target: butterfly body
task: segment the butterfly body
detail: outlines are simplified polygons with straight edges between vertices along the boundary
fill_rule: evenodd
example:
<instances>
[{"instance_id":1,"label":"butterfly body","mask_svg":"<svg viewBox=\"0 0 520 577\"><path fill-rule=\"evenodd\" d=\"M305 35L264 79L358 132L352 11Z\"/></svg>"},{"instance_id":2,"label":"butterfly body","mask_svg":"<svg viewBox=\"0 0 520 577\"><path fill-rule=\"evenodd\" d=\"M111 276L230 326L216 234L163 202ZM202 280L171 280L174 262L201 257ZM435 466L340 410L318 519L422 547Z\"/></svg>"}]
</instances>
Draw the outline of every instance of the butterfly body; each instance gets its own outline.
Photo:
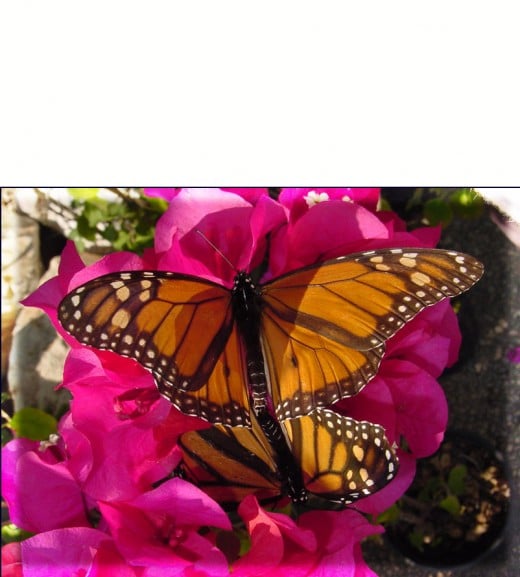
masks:
<instances>
[{"instance_id":1,"label":"butterfly body","mask_svg":"<svg viewBox=\"0 0 520 577\"><path fill-rule=\"evenodd\" d=\"M247 379L247 385L250 391L253 411L257 416L267 410L269 392L266 377L265 367L260 338L262 305L261 297L253 281L252 277L243 270L236 275L231 293L231 300L233 315L244 349Z\"/></svg>"},{"instance_id":2,"label":"butterfly body","mask_svg":"<svg viewBox=\"0 0 520 577\"><path fill-rule=\"evenodd\" d=\"M280 477L280 483L285 493L295 502L305 502L307 498L307 493L303 485L301 473L287 442L279 422L272 416L268 403L270 396L260 338L262 306L261 293L256 287L251 276L243 270L236 275L231 293L231 302L237 329L243 343L245 354L247 379L251 397L252 407L255 419L272 450L272 459Z\"/></svg>"}]
</instances>

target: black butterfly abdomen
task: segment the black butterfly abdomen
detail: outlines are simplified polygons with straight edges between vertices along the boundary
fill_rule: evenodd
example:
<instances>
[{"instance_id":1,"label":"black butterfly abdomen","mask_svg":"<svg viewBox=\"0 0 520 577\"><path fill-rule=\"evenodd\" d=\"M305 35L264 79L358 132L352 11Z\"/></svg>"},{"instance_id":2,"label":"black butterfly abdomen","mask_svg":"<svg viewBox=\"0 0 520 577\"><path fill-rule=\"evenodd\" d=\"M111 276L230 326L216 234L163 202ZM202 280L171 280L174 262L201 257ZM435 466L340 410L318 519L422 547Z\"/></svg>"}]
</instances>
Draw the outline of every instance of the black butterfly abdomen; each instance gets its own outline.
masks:
<instances>
[{"instance_id":1,"label":"black butterfly abdomen","mask_svg":"<svg viewBox=\"0 0 520 577\"><path fill-rule=\"evenodd\" d=\"M248 379L253 405L253 410L257 415L267 408L268 391L263 358L260 341L261 301L251 277L246 273L242 272L237 275L232 292L232 299L233 315L245 348Z\"/></svg>"},{"instance_id":2,"label":"black butterfly abdomen","mask_svg":"<svg viewBox=\"0 0 520 577\"><path fill-rule=\"evenodd\" d=\"M304 487L301 472L287 443L279 423L271 414L268 407L269 392L267 382L264 361L260 339L260 333L262 302L251 277L246 273L237 274L232 292L232 303L234 318L245 347L248 381L254 413L266 437L279 459L277 464L285 485L285 490L294 502L304 502L307 498L307 493Z\"/></svg>"}]
</instances>

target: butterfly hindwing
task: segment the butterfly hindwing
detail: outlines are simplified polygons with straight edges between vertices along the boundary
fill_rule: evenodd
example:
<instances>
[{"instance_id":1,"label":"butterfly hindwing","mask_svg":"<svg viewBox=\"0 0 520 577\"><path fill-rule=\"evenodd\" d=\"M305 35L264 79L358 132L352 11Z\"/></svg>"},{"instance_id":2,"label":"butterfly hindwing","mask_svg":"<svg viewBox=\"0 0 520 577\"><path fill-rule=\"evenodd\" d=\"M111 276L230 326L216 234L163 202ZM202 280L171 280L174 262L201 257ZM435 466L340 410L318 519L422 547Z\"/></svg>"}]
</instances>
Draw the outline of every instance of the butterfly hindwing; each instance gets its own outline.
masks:
<instances>
[{"instance_id":1,"label":"butterfly hindwing","mask_svg":"<svg viewBox=\"0 0 520 577\"><path fill-rule=\"evenodd\" d=\"M393 479L397 471L397 458L386 437L383 427L368 422L355 420L325 409L319 409L314 412L299 418L285 420L282 424L287 436L292 452L302 471L304 485L311 494L333 502L350 503L373 493L382 488Z\"/></svg>"},{"instance_id":2,"label":"butterfly hindwing","mask_svg":"<svg viewBox=\"0 0 520 577\"><path fill-rule=\"evenodd\" d=\"M303 484L314 505L321 508L327 503L347 504L369 495L384 487L396 474L398 465L396 456L387 439L382 427L366 422L360 422L337 414L329 410L319 409L311 414L282 422L289 448L294 455L298 470L290 473L301 475ZM283 466L257 421L253 418L251 429L240 427L213 426L207 429L184 433L178 441L183 453L183 469L187 478L202 488L213 498L222 503L237 503L247 495L252 493L260 499L270 499L287 494L290 483L280 472Z\"/></svg>"},{"instance_id":3,"label":"butterfly hindwing","mask_svg":"<svg viewBox=\"0 0 520 577\"><path fill-rule=\"evenodd\" d=\"M305 414L315 408L327 406L339 399L356 394L376 374L386 341L425 308L445 298L458 295L476 283L483 273L483 266L473 257L452 251L432 249L383 249L337 258L287 274L264 285L261 290L263 307L262 324L262 342L268 366L271 392L277 416L280 420Z\"/></svg>"},{"instance_id":4,"label":"butterfly hindwing","mask_svg":"<svg viewBox=\"0 0 520 577\"><path fill-rule=\"evenodd\" d=\"M185 477L207 492L213 499L222 504L236 504L249 494L254 494L261 500L270 500L281 496L283 481L277 469L276 456L255 420L252 429L244 427L230 427L216 425L206 429L188 432L181 435L178 442L183 454L182 469Z\"/></svg>"}]
</instances>

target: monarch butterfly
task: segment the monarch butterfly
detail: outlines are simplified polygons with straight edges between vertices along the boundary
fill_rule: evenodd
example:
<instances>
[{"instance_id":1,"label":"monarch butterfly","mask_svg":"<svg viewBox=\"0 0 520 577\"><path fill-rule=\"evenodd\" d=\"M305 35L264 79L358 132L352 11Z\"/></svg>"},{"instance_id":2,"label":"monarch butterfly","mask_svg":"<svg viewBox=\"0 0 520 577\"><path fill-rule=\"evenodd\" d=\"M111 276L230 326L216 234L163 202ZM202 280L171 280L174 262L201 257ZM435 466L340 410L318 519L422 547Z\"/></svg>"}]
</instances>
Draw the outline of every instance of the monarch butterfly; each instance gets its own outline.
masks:
<instances>
[{"instance_id":1,"label":"monarch butterfly","mask_svg":"<svg viewBox=\"0 0 520 577\"><path fill-rule=\"evenodd\" d=\"M288 494L295 503L305 502L309 493L311 504L319 508L330 507L331 503L347 504L381 489L396 475L397 459L381 427L367 422L360 422L337 414L327 409L318 409L312 413L295 419L287 419L282 424L289 453L293 457L288 459L282 446L273 447L252 415L252 428L216 425L206 429L183 433L178 442L183 454L183 460L180 467L183 476L192 481L220 504L232 506L252 492L259 500L268 501Z\"/></svg>"},{"instance_id":2,"label":"monarch butterfly","mask_svg":"<svg viewBox=\"0 0 520 577\"><path fill-rule=\"evenodd\" d=\"M58 317L65 330L86 346L109 350L134 359L153 373L159 392L183 412L230 426L251 425L251 413L258 415L274 408L277 421L294 418L358 393L376 374L387 340L426 307L464 292L477 282L483 273L483 265L471 256L447 250L402 248L376 250L344 256L295 270L257 287L246 272L238 272L232 290L203 278L166 271L132 271L107 274L75 288L59 304Z\"/></svg>"}]
</instances>

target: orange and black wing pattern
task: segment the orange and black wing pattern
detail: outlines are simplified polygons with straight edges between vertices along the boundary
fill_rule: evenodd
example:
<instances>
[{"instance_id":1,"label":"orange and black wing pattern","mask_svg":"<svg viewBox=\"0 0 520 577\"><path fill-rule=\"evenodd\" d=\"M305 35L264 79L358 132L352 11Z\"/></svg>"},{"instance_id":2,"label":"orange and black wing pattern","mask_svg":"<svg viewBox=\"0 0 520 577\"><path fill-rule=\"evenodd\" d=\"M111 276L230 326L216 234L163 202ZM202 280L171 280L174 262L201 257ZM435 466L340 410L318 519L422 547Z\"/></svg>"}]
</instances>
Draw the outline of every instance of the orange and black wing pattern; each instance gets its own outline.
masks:
<instances>
[{"instance_id":1,"label":"orange and black wing pattern","mask_svg":"<svg viewBox=\"0 0 520 577\"><path fill-rule=\"evenodd\" d=\"M320 508L328 508L327 504L334 503L345 505L372 494L386 485L394 478L398 468L397 458L385 435L383 427L366 422L360 422L337 414L329 410L319 409L309 415L284 421L281 425L297 468L291 475L299 475L308 495L310 505ZM225 504L239 503L247 494L253 494L260 500L272 500L289 494L290 481L281 474L284 464L279 462L280 456L271 446L257 422L253 419L252 428L216 426L183 434L178 441L183 454L182 470L187 478L205 491L218 502ZM302 502L300 497L295 502Z\"/></svg>"},{"instance_id":2,"label":"orange and black wing pattern","mask_svg":"<svg viewBox=\"0 0 520 577\"><path fill-rule=\"evenodd\" d=\"M261 335L263 350L269 376L271 393L278 420L294 418L358 393L377 372L386 341L425 308L447 298L456 296L472 287L483 274L483 265L471 256L456 252L437 249L383 249L337 258L287 274L264 285L261 290L263 309Z\"/></svg>"},{"instance_id":3,"label":"orange and black wing pattern","mask_svg":"<svg viewBox=\"0 0 520 577\"><path fill-rule=\"evenodd\" d=\"M152 372L160 392L183 412L199 416L212 422L233 425L248 425L250 410L241 345L232 313L230 291L215 283L187 275L158 271L132 271L108 274L90 281L72 291L63 299L58 308L58 316L63 328L83 344L99 349L112 351L135 360Z\"/></svg>"},{"instance_id":4,"label":"orange and black wing pattern","mask_svg":"<svg viewBox=\"0 0 520 577\"><path fill-rule=\"evenodd\" d=\"M325 409L319 409L300 418L288 419L281 423L293 455L301 470L304 486L309 493L326 501L348 504L370 495L384 487L395 477L398 467L398 461L393 449L386 437L383 427L364 421L357 421Z\"/></svg>"},{"instance_id":5,"label":"orange and black wing pattern","mask_svg":"<svg viewBox=\"0 0 520 577\"><path fill-rule=\"evenodd\" d=\"M253 494L261 501L271 501L282 497L284 481L278 470L277 457L258 424L253 418L252 428L215 425L207 429L192 431L182 434L178 442L183 454L182 470L185 477L202 489L212 498L225 506L236 506L246 495Z\"/></svg>"}]
</instances>

